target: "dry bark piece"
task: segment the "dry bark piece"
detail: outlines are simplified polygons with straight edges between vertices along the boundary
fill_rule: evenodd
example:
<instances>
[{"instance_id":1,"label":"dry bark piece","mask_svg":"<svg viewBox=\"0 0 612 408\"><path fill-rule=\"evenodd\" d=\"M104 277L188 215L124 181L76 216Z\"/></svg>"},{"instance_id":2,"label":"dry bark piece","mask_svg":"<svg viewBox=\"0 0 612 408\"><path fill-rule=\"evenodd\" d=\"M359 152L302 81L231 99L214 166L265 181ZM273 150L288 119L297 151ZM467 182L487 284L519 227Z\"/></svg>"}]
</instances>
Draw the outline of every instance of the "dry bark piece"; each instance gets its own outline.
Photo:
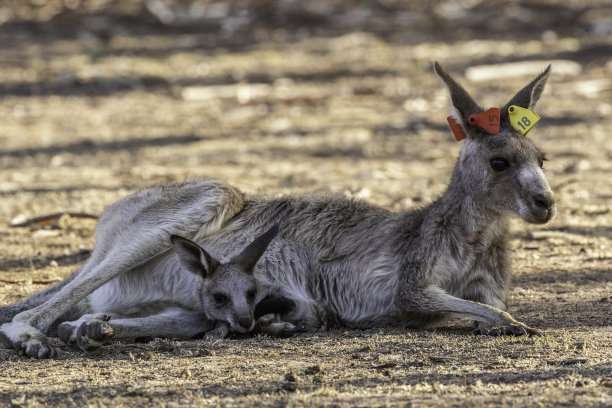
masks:
<instances>
[{"instance_id":1,"label":"dry bark piece","mask_svg":"<svg viewBox=\"0 0 612 408\"><path fill-rule=\"evenodd\" d=\"M69 216L75 218L81 218L96 219L100 218L96 215L87 213L75 212L60 212L31 218L24 221L19 220L16 222L9 223L9 227L13 228L30 226L31 225L37 225L41 227L57 227L59 221L62 216Z\"/></svg>"}]
</instances>

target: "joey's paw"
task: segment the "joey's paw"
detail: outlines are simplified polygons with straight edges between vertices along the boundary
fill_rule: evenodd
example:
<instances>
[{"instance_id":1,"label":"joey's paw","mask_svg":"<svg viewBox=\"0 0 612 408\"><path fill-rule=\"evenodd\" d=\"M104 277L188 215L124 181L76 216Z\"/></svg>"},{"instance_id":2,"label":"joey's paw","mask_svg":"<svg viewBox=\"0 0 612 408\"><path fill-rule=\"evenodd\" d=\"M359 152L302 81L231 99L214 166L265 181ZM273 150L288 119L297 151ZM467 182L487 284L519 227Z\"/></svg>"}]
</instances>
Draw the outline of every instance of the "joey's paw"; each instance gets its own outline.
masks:
<instances>
[{"instance_id":1,"label":"joey's paw","mask_svg":"<svg viewBox=\"0 0 612 408\"><path fill-rule=\"evenodd\" d=\"M22 322L12 322L3 324L0 328L0 336L4 344L8 346L13 346L17 351L30 357L39 359L56 357L58 353L55 347L51 345L47 337L40 331L32 326Z\"/></svg>"},{"instance_id":2,"label":"joey's paw","mask_svg":"<svg viewBox=\"0 0 612 408\"><path fill-rule=\"evenodd\" d=\"M304 331L304 327L294 325L288 322L280 321L276 314L267 314L258 318L255 327L255 332L265 334L270 336L283 338L292 336L298 332Z\"/></svg>"},{"instance_id":3,"label":"joey's paw","mask_svg":"<svg viewBox=\"0 0 612 408\"><path fill-rule=\"evenodd\" d=\"M278 323L274 323L270 326L271 331L270 335L275 337L284 338L291 337L297 333L304 332L305 330L304 326L297 326L292 324L288 322L280 322Z\"/></svg>"},{"instance_id":4,"label":"joey's paw","mask_svg":"<svg viewBox=\"0 0 612 408\"><path fill-rule=\"evenodd\" d=\"M101 321L106 322L110 320L112 316L100 313L99 313L97 314L90 314L84 315L79 319L75 321L70 321L64 322L58 325L57 333L59 338L64 342L68 344L73 344L77 343L77 333L81 325L85 322L97 322Z\"/></svg>"},{"instance_id":5,"label":"joey's paw","mask_svg":"<svg viewBox=\"0 0 612 408\"><path fill-rule=\"evenodd\" d=\"M223 339L229 336L229 327L225 325L220 325L215 328L209 331L204 335L204 339L209 340L216 340Z\"/></svg>"},{"instance_id":6,"label":"joey's paw","mask_svg":"<svg viewBox=\"0 0 612 408\"><path fill-rule=\"evenodd\" d=\"M57 330L57 334L59 339L65 343L70 344L74 344L76 341L76 331L78 330L78 326L72 322L64 322L59 324Z\"/></svg>"},{"instance_id":7,"label":"joey's paw","mask_svg":"<svg viewBox=\"0 0 612 408\"><path fill-rule=\"evenodd\" d=\"M95 350L107 343L114 334L114 330L108 322L107 320L100 320L96 319L96 320L85 321L79 326L76 332L75 339L78 346L84 351L90 352Z\"/></svg>"}]
</instances>

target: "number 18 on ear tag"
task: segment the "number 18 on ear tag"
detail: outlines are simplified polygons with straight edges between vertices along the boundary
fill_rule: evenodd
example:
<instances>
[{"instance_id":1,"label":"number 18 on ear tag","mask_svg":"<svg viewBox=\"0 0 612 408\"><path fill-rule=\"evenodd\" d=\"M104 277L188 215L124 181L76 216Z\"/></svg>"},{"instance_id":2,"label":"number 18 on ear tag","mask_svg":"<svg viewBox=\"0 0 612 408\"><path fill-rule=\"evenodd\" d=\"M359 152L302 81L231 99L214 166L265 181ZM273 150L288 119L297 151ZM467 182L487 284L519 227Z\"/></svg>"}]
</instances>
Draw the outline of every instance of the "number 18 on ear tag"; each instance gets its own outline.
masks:
<instances>
[{"instance_id":1,"label":"number 18 on ear tag","mask_svg":"<svg viewBox=\"0 0 612 408\"><path fill-rule=\"evenodd\" d=\"M539 115L536 114L533 110L520 107L515 105L511 105L508 109L509 117L512 127L523 135L526 135L540 119Z\"/></svg>"}]
</instances>

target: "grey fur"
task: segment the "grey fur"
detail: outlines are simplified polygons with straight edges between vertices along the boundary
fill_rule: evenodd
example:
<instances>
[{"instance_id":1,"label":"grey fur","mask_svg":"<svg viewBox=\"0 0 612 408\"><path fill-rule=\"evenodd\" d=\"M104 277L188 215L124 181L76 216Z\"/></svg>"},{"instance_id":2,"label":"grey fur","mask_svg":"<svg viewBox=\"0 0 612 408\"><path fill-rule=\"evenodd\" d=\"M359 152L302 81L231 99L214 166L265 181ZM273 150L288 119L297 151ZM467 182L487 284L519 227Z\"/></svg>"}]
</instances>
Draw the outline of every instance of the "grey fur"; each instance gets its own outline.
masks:
<instances>
[{"instance_id":1,"label":"grey fur","mask_svg":"<svg viewBox=\"0 0 612 408\"><path fill-rule=\"evenodd\" d=\"M554 196L541 169L543 154L532 142L511 128L507 116L502 115L499 135L488 135L467 123L467 115L482 111L460 85L436 63L435 69L449 89L455 113L467 135L447 189L438 200L418 210L395 213L365 202L338 196L290 196L278 198L246 197L230 186L218 181L206 180L149 189L122 200L110 207L100 221L98 237L93 256L76 278L41 307L20 314L0 329L9 342L34 357L48 357L54 352L40 332L72 306L110 280L128 280L145 272L153 283L165 277L169 236L177 233L194 240L220 259L230 259L273 224L280 223L280 231L256 266L254 273L258 288L257 301L272 295L289 299L297 306L283 316L284 320L313 330L339 326L359 328L387 325L430 327L449 317L469 318L478 322L476 334L540 334L535 330L517 321L504 311L511 273L507 250L508 220L514 214L531 223L546 223L556 212ZM522 106L534 108L549 74L549 69L517 94L516 101ZM492 170L492 159L505 160L509 167L501 172ZM161 196L157 193L161 188L173 193Z\"/></svg>"}]
</instances>

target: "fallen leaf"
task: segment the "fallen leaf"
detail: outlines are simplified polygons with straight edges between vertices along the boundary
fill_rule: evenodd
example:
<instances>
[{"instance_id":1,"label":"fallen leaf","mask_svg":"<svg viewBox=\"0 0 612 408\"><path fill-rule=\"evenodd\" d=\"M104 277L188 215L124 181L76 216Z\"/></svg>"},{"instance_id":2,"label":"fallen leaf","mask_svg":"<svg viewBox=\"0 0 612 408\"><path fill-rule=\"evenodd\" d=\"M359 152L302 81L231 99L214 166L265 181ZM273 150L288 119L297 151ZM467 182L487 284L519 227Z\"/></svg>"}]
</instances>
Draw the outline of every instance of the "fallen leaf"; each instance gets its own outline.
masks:
<instances>
[{"instance_id":1,"label":"fallen leaf","mask_svg":"<svg viewBox=\"0 0 612 408\"><path fill-rule=\"evenodd\" d=\"M374 367L377 369L393 368L398 366L398 364L394 363L387 363L380 365Z\"/></svg>"}]
</instances>

